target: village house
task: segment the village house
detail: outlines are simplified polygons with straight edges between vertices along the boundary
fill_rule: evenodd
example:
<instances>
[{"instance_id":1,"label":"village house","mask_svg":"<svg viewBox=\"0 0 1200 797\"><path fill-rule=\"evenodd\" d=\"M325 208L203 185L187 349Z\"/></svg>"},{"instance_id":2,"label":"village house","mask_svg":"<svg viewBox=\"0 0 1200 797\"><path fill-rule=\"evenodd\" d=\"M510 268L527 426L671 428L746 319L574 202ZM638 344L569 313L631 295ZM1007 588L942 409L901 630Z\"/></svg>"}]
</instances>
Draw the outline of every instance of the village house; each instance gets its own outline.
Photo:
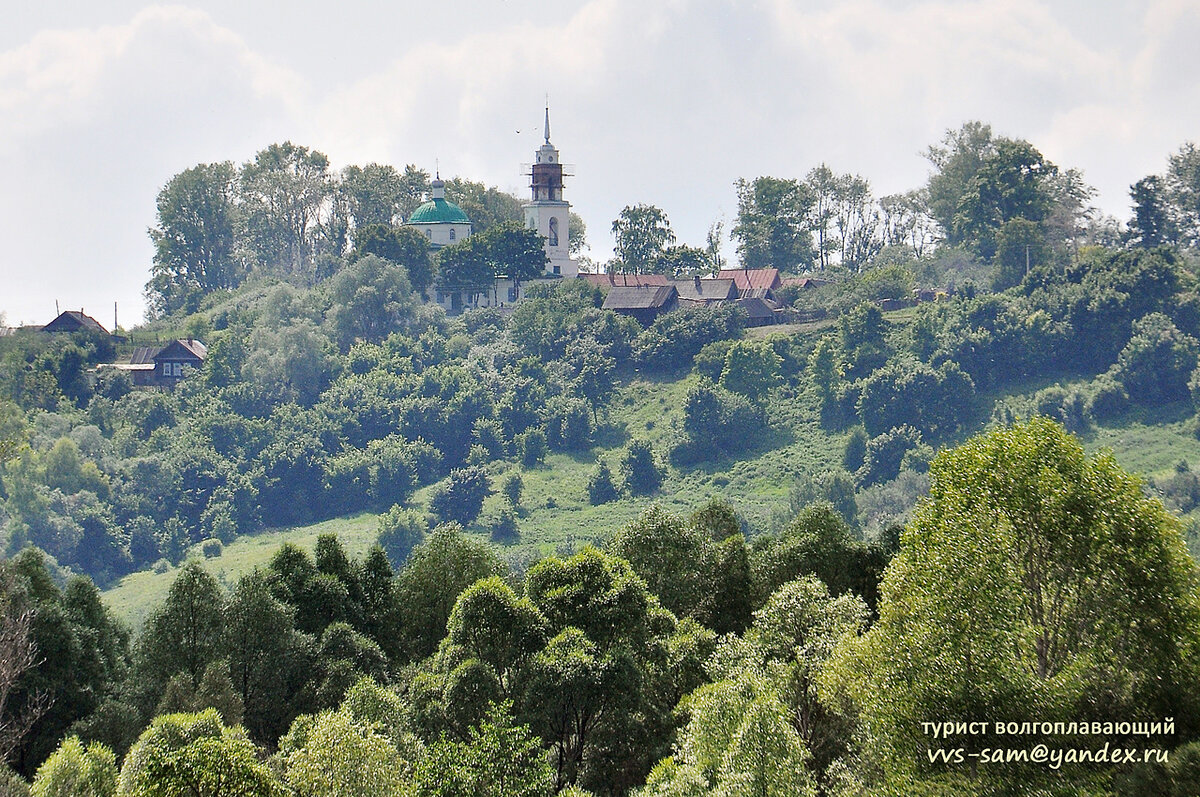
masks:
<instances>
[{"instance_id":1,"label":"village house","mask_svg":"<svg viewBox=\"0 0 1200 797\"><path fill-rule=\"evenodd\" d=\"M675 287L671 285L657 286L613 287L606 296L602 307L618 314L632 317L644 326L649 327L659 315L675 309L677 305L678 295Z\"/></svg>"},{"instance_id":2,"label":"village house","mask_svg":"<svg viewBox=\"0 0 1200 797\"><path fill-rule=\"evenodd\" d=\"M202 367L207 355L207 348L201 341L190 338L173 340L163 347L136 347L127 361L99 365L98 369L109 369L129 373L135 386L152 387L173 387L185 376L189 368L198 369Z\"/></svg>"}]
</instances>

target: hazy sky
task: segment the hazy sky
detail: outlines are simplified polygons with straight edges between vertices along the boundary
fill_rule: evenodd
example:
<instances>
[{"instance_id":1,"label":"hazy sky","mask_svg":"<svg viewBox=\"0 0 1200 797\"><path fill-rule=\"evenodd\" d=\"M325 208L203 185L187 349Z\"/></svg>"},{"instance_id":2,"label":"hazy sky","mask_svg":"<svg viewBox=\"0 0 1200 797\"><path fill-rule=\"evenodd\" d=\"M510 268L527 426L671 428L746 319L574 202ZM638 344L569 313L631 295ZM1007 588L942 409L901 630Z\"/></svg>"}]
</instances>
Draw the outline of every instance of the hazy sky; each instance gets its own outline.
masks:
<instances>
[{"instance_id":1,"label":"hazy sky","mask_svg":"<svg viewBox=\"0 0 1200 797\"><path fill-rule=\"evenodd\" d=\"M1129 214L1128 185L1164 169L1168 155L1200 132L1200 5L1192 0L1117 1L1049 0L832 0L825 2L722 0L494 0L409 3L213 0L180 5L147 5L137 0L64 0L6 9L0 46L0 305L9 323L49 321L56 300L111 325L114 300L126 327L140 319L152 252L146 231L154 222L154 195L173 175L199 162L246 161L269 143L288 140L324 151L336 167L373 161L434 169L528 195L520 170L540 142L543 99L550 95L553 140L576 173L565 194L586 223L594 257L611 254L610 222L626 204L651 203L665 209L681 242L700 245L710 224L735 213L734 180L765 174L800 178L818 163L868 177L877 196L919 187L929 174L923 150L970 118L989 122L999 134L1027 138L1060 167L1077 167L1098 190L1097 205L1124 220Z\"/></svg>"}]
</instances>

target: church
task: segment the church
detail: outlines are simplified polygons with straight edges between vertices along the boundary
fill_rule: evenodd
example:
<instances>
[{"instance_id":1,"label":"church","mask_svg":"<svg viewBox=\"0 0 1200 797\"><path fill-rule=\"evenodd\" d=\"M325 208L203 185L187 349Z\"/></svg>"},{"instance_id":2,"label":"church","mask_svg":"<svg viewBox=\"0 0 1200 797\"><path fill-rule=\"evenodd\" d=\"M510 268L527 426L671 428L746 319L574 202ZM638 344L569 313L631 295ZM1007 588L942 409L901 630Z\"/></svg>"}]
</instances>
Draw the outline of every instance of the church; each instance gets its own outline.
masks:
<instances>
[{"instance_id":1,"label":"church","mask_svg":"<svg viewBox=\"0 0 1200 797\"><path fill-rule=\"evenodd\" d=\"M544 143L537 149L531 169L531 200L523 205L526 227L537 231L544 238L547 261L544 278L576 278L579 264L570 257L569 230L570 203L563 198L564 171L559 152L551 142L549 112L547 106L544 129ZM445 199L445 185L439 174L431 184L430 199L413 211L406 224L425 234L432 251L451 245L469 236L472 230L470 218L458 205ZM524 295L524 284L518 285L506 277L497 277L491 290L467 297L460 291L444 292L433 286L431 299L453 313L468 307L505 306L518 300Z\"/></svg>"}]
</instances>

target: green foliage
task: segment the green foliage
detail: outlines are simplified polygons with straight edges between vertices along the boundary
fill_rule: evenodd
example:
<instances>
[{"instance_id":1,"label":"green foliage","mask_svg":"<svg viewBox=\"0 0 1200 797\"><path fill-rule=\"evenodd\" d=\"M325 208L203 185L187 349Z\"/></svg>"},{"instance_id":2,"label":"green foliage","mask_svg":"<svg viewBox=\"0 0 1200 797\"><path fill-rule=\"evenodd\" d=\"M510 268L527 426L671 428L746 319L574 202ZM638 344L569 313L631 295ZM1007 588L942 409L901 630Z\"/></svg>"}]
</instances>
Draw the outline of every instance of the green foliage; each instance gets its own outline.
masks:
<instances>
[{"instance_id":1,"label":"green foliage","mask_svg":"<svg viewBox=\"0 0 1200 797\"><path fill-rule=\"evenodd\" d=\"M414 549L424 542L428 529L428 523L422 514L414 510L405 508L398 504L379 517L378 543L386 553L393 567L399 568L403 566Z\"/></svg>"},{"instance_id":2,"label":"green foliage","mask_svg":"<svg viewBox=\"0 0 1200 797\"><path fill-rule=\"evenodd\" d=\"M514 471L506 476L502 482L500 493L503 495L509 506L515 510L520 507L522 494L524 487L524 483L520 473Z\"/></svg>"},{"instance_id":3,"label":"green foliage","mask_svg":"<svg viewBox=\"0 0 1200 797\"><path fill-rule=\"evenodd\" d=\"M374 223L354 228L354 258L373 255L403 267L413 289L422 295L432 282L433 263L430 257L428 241L415 227L395 227L388 223Z\"/></svg>"},{"instance_id":4,"label":"green foliage","mask_svg":"<svg viewBox=\"0 0 1200 797\"><path fill-rule=\"evenodd\" d=\"M403 267L375 255L364 255L332 277L325 285L329 307L326 316L326 323L342 351L348 351L356 341L379 343L392 333L403 330L410 321L414 313L413 288Z\"/></svg>"},{"instance_id":5,"label":"green foliage","mask_svg":"<svg viewBox=\"0 0 1200 797\"><path fill-rule=\"evenodd\" d=\"M761 409L742 396L726 390L702 379L692 386L685 397L683 427L685 439L679 442L671 452L672 461L682 465L710 459L722 454L734 454L742 452L756 442L765 423Z\"/></svg>"},{"instance_id":6,"label":"green foliage","mask_svg":"<svg viewBox=\"0 0 1200 797\"><path fill-rule=\"evenodd\" d=\"M538 428L533 428L517 436L515 443L519 459L523 466L527 468L533 468L543 464L548 450L545 432Z\"/></svg>"},{"instance_id":7,"label":"green foliage","mask_svg":"<svg viewBox=\"0 0 1200 797\"><path fill-rule=\"evenodd\" d=\"M1169 318L1159 313L1151 313L1133 324L1133 336L1121 352L1113 369L1113 376L1120 381L1134 402L1152 405L1189 398L1188 381L1195 368L1200 351L1200 344L1192 336L1181 333Z\"/></svg>"},{"instance_id":8,"label":"green foliage","mask_svg":"<svg viewBox=\"0 0 1200 797\"><path fill-rule=\"evenodd\" d=\"M1184 548L1177 522L1143 494L1140 481L1119 469L1109 455L1086 457L1078 443L1052 421L1042 418L976 438L937 457L931 470L930 500L919 507L884 582L879 621L864 637L840 649L831 680L853 697L873 742L870 755L890 771L911 771L928 743L919 723L932 715L955 721L998 715L1014 720L1094 720L1135 712L1148 716L1173 716L1186 739L1197 717L1191 686L1197 664L1197 570ZM957 738L969 749L997 741L989 735ZM1052 608L1041 603L1043 595L1061 596Z\"/></svg>"},{"instance_id":9,"label":"green foliage","mask_svg":"<svg viewBox=\"0 0 1200 797\"><path fill-rule=\"evenodd\" d=\"M738 255L745 268L777 268L782 271L792 273L812 264L815 258L812 241L807 222L807 216L813 204L813 198L805 186L796 181L767 177L760 177L750 182L740 178L735 184L738 197L738 217L731 234L738 240Z\"/></svg>"},{"instance_id":10,"label":"green foliage","mask_svg":"<svg viewBox=\"0 0 1200 797\"><path fill-rule=\"evenodd\" d=\"M745 310L731 303L682 308L660 315L651 326L639 335L633 343L633 356L636 362L656 372L668 373L688 368L696 354L706 345L715 341L737 337L744 328L748 317Z\"/></svg>"},{"instance_id":11,"label":"green foliage","mask_svg":"<svg viewBox=\"0 0 1200 797\"><path fill-rule=\"evenodd\" d=\"M661 259L668 246L674 243L675 236L663 211L655 206L640 204L623 208L618 217L612 224L612 233L614 240L614 261L612 270L621 273L657 273L669 264Z\"/></svg>"},{"instance_id":12,"label":"green foliage","mask_svg":"<svg viewBox=\"0 0 1200 797\"><path fill-rule=\"evenodd\" d=\"M920 432L907 425L900 425L868 440L863 466L855 474L856 478L861 484L869 486L894 479L901 470L906 456L911 452L919 450L922 445L922 438Z\"/></svg>"},{"instance_id":13,"label":"green foliage","mask_svg":"<svg viewBox=\"0 0 1200 797\"><path fill-rule=\"evenodd\" d=\"M856 471L864 464L866 455L866 448L869 437L863 427L855 426L847 438L843 452L843 466L845 470L852 473Z\"/></svg>"},{"instance_id":14,"label":"green foliage","mask_svg":"<svg viewBox=\"0 0 1200 797\"><path fill-rule=\"evenodd\" d=\"M756 341L739 341L729 348L720 377L720 386L730 391L744 396L757 403L767 402L769 392L782 381L780 370L782 360L771 345L770 341L758 340Z\"/></svg>"},{"instance_id":15,"label":"green foliage","mask_svg":"<svg viewBox=\"0 0 1200 797\"><path fill-rule=\"evenodd\" d=\"M213 164L200 164L176 175L162 188L157 197L157 225L149 231L155 250L147 294L153 312L159 315L170 315L182 310L194 312L205 295L216 290L233 288L246 276L235 254L236 238L235 228L239 221L239 211L236 205L238 174L231 162Z\"/></svg>"},{"instance_id":16,"label":"green foliage","mask_svg":"<svg viewBox=\"0 0 1200 797\"><path fill-rule=\"evenodd\" d=\"M590 505L596 506L616 500L619 496L619 490L614 480L613 475L606 461L600 460L593 471L589 474L587 485L587 494Z\"/></svg>"},{"instance_id":17,"label":"green foliage","mask_svg":"<svg viewBox=\"0 0 1200 797\"><path fill-rule=\"evenodd\" d=\"M286 781L290 787L300 793L317 797L399 797L410 792L405 788L412 769L388 738L371 724L358 722L345 711L319 713L304 725L303 743L299 745L292 741L285 760Z\"/></svg>"},{"instance_id":18,"label":"green foliage","mask_svg":"<svg viewBox=\"0 0 1200 797\"><path fill-rule=\"evenodd\" d=\"M451 797L470 794L481 797L538 797L553 792L553 776L538 739L527 726L515 723L510 713L512 704L505 702L492 706L479 724L470 728L468 738L461 742L442 740L431 746L416 770L412 793L419 797Z\"/></svg>"},{"instance_id":19,"label":"green foliage","mask_svg":"<svg viewBox=\"0 0 1200 797\"><path fill-rule=\"evenodd\" d=\"M649 442L645 440L634 440L629 443L620 461L620 467L625 489L632 495L652 494L658 490L662 483L663 471L657 462Z\"/></svg>"},{"instance_id":20,"label":"green foliage","mask_svg":"<svg viewBox=\"0 0 1200 797\"><path fill-rule=\"evenodd\" d=\"M788 499L789 508L793 515L798 515L810 506L822 502L829 504L842 518L851 527L857 523L857 509L855 484L851 475L844 471L824 471L817 474L803 477L796 480L789 492Z\"/></svg>"},{"instance_id":21,"label":"green foliage","mask_svg":"<svg viewBox=\"0 0 1200 797\"><path fill-rule=\"evenodd\" d=\"M221 722L215 710L210 709L198 714L175 714L157 717L129 752L122 766L116 794L120 797L186 797L281 797L286 793L273 774L257 759L255 747L240 730L227 728Z\"/></svg>"},{"instance_id":22,"label":"green foliage","mask_svg":"<svg viewBox=\"0 0 1200 797\"><path fill-rule=\"evenodd\" d=\"M885 553L854 538L846 521L827 504L821 503L805 508L779 535L765 535L755 538L750 566L755 585L756 604L759 605L784 584L802 576L812 575L821 580L836 597L851 591L861 597L873 611L876 606L879 582L888 560Z\"/></svg>"},{"instance_id":23,"label":"green foliage","mask_svg":"<svg viewBox=\"0 0 1200 797\"><path fill-rule=\"evenodd\" d=\"M847 376L853 378L865 376L883 364L888 355L888 347L885 339L887 327L880 310L874 303L863 303L838 319L838 326L841 355L840 360ZM823 364L822 372L830 369Z\"/></svg>"},{"instance_id":24,"label":"green foliage","mask_svg":"<svg viewBox=\"0 0 1200 797\"><path fill-rule=\"evenodd\" d=\"M84 746L77 737L72 736L63 741L59 747L39 768L30 791L31 797L113 797L117 787L117 768L114 753L102 744L94 743Z\"/></svg>"},{"instance_id":25,"label":"green foliage","mask_svg":"<svg viewBox=\"0 0 1200 797\"><path fill-rule=\"evenodd\" d=\"M411 660L419 660L430 655L446 632L446 625L458 595L477 580L502 573L503 567L488 544L467 537L456 525L439 526L423 544L414 549L405 567L400 571L396 588L396 601L399 609L405 654Z\"/></svg>"},{"instance_id":26,"label":"green foliage","mask_svg":"<svg viewBox=\"0 0 1200 797\"><path fill-rule=\"evenodd\" d=\"M504 507L490 527L490 537L495 542L505 544L515 543L520 537L516 513L511 507Z\"/></svg>"},{"instance_id":27,"label":"green foliage","mask_svg":"<svg viewBox=\"0 0 1200 797\"><path fill-rule=\"evenodd\" d=\"M486 472L481 467L467 467L451 471L448 481L438 487L430 498L430 509L440 522L455 522L462 525L469 525L478 517L485 499L491 492Z\"/></svg>"},{"instance_id":28,"label":"green foliage","mask_svg":"<svg viewBox=\"0 0 1200 797\"><path fill-rule=\"evenodd\" d=\"M659 506L652 506L634 522L625 526L614 535L608 546L611 553L629 562L634 571L645 581L650 593L656 596L665 607L678 617L707 618L711 596L712 550L711 539L695 526L665 512Z\"/></svg>"},{"instance_id":29,"label":"green foliage","mask_svg":"<svg viewBox=\"0 0 1200 797\"><path fill-rule=\"evenodd\" d=\"M164 604L148 619L144 630L138 641L136 656L136 668L139 691L143 691L149 701L147 709L155 705L170 679L181 674L192 689L198 688L207 667L219 658L221 637L223 627L222 612L224 597L215 579L196 562L189 562L177 574Z\"/></svg>"}]
</instances>

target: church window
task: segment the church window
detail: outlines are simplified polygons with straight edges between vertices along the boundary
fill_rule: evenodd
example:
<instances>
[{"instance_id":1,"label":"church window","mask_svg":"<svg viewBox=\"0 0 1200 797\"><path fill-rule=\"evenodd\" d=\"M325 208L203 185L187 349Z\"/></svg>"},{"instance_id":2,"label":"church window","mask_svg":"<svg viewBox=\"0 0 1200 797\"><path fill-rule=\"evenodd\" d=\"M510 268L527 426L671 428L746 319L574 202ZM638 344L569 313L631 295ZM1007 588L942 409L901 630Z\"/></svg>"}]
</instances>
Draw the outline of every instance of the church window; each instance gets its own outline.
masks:
<instances>
[{"instance_id":1,"label":"church window","mask_svg":"<svg viewBox=\"0 0 1200 797\"><path fill-rule=\"evenodd\" d=\"M456 238L456 232L452 227L449 232L449 239L453 242Z\"/></svg>"},{"instance_id":2,"label":"church window","mask_svg":"<svg viewBox=\"0 0 1200 797\"><path fill-rule=\"evenodd\" d=\"M557 247L559 244L559 227L557 218L552 217L549 222L549 226L548 245L552 247Z\"/></svg>"},{"instance_id":3,"label":"church window","mask_svg":"<svg viewBox=\"0 0 1200 797\"><path fill-rule=\"evenodd\" d=\"M427 238L431 239L432 237L432 230L428 228L425 230Z\"/></svg>"}]
</instances>

